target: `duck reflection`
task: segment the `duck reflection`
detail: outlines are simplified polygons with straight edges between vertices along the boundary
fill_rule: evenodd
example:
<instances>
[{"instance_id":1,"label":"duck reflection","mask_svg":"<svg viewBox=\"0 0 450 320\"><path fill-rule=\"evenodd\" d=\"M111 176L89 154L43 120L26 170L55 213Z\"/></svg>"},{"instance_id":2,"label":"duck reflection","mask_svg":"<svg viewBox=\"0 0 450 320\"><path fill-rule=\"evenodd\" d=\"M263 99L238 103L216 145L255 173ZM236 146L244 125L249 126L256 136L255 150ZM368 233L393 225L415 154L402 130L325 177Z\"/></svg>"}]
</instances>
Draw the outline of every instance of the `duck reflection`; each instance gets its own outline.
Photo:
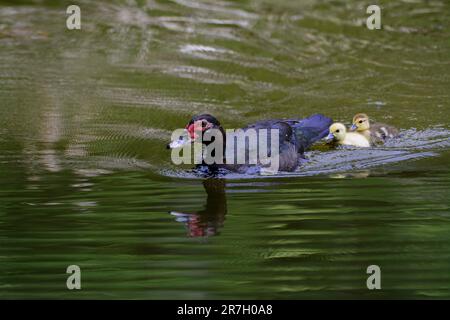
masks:
<instances>
[{"instance_id":1,"label":"duck reflection","mask_svg":"<svg viewBox=\"0 0 450 320\"><path fill-rule=\"evenodd\" d=\"M206 203L204 209L196 212L190 213L172 211L169 213L176 217L176 221L184 223L187 229L188 236L193 237L207 237L219 234L219 230L223 227L226 213L227 213L227 209L225 187L225 182L223 179L213 178L208 178L203 181L203 185L207 194Z\"/></svg>"}]
</instances>

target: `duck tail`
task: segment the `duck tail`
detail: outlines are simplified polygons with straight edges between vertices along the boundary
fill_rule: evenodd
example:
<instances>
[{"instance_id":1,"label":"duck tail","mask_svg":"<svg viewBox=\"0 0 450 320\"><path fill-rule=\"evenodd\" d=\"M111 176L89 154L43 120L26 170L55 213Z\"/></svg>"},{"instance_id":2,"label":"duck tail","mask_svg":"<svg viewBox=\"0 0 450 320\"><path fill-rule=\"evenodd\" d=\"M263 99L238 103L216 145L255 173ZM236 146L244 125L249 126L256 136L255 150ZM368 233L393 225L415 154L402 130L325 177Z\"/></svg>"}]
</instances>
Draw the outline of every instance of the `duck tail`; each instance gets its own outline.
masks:
<instances>
[{"instance_id":1,"label":"duck tail","mask_svg":"<svg viewBox=\"0 0 450 320\"><path fill-rule=\"evenodd\" d=\"M297 143L298 150L301 154L308 149L313 143L323 138L328 134L329 128L333 122L332 118L327 117L322 114L315 114L307 118L292 123L292 126L295 132Z\"/></svg>"}]
</instances>

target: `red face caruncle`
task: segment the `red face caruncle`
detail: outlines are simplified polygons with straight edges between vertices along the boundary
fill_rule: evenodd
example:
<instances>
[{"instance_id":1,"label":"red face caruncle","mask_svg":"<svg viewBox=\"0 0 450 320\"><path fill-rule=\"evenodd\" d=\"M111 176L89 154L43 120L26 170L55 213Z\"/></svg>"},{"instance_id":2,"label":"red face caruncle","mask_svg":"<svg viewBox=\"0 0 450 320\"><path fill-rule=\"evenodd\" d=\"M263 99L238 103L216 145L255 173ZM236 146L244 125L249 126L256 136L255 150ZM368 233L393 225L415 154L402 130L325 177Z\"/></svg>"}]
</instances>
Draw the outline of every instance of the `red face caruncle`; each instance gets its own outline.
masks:
<instances>
[{"instance_id":1,"label":"red face caruncle","mask_svg":"<svg viewBox=\"0 0 450 320\"><path fill-rule=\"evenodd\" d=\"M203 132L213 127L213 124L204 119L200 120L198 120L193 123L189 124L186 126L186 130L188 131L190 138L194 140L198 138L198 134L199 132Z\"/></svg>"}]
</instances>

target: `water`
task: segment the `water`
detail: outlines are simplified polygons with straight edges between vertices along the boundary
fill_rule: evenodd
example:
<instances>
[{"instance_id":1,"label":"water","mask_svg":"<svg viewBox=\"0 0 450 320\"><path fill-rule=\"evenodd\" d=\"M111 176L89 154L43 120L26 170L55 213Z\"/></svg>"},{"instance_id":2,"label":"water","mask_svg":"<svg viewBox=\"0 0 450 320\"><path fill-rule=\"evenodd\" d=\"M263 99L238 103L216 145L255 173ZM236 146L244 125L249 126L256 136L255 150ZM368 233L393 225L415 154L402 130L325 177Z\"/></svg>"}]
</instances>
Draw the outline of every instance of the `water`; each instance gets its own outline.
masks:
<instances>
[{"instance_id":1,"label":"water","mask_svg":"<svg viewBox=\"0 0 450 320\"><path fill-rule=\"evenodd\" d=\"M450 190L449 66L450 7L448 1L381 1L383 30L370 31L365 28L365 7L358 1L162 1L79 1L82 13L82 31L67 31L65 9L71 2L35 1L1 1L0 6L0 298L171 298L202 299L227 298L450 298ZM174 167L165 146L173 129L183 127L193 114L211 112L228 128L237 128L264 118L303 117L319 111L347 125L356 112L366 112L374 119L400 127L403 136L383 146L362 150L343 148L334 150L320 144L307 153L308 160L297 172L268 176L230 176L221 180L202 180L191 173L188 167ZM379 264L382 274L382 291L369 291L366 287L366 266ZM66 267L75 264L82 269L82 291L66 290Z\"/></svg>"}]
</instances>

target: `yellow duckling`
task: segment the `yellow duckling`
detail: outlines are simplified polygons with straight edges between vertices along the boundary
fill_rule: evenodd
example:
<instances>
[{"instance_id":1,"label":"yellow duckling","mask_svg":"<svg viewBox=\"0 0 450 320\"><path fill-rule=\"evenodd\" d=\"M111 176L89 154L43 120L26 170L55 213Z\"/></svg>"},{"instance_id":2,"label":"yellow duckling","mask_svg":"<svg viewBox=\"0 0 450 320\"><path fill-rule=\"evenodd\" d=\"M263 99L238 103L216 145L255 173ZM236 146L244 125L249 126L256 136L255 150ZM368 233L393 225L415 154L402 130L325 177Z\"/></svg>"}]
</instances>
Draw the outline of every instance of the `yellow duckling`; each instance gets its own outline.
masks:
<instances>
[{"instance_id":1,"label":"yellow duckling","mask_svg":"<svg viewBox=\"0 0 450 320\"><path fill-rule=\"evenodd\" d=\"M348 145L360 147L370 147L369 141L366 137L359 133L347 132L345 125L341 123L335 123L330 126L329 131L329 135L325 138L328 140L332 140L336 141L339 145Z\"/></svg>"},{"instance_id":2,"label":"yellow duckling","mask_svg":"<svg viewBox=\"0 0 450 320\"><path fill-rule=\"evenodd\" d=\"M386 139L391 138L398 136L398 131L396 128L380 123L374 123L370 124L369 118L366 114L360 113L353 116L353 124L350 129L350 131L355 131L355 130L359 133L363 135L373 144L385 142Z\"/></svg>"}]
</instances>

